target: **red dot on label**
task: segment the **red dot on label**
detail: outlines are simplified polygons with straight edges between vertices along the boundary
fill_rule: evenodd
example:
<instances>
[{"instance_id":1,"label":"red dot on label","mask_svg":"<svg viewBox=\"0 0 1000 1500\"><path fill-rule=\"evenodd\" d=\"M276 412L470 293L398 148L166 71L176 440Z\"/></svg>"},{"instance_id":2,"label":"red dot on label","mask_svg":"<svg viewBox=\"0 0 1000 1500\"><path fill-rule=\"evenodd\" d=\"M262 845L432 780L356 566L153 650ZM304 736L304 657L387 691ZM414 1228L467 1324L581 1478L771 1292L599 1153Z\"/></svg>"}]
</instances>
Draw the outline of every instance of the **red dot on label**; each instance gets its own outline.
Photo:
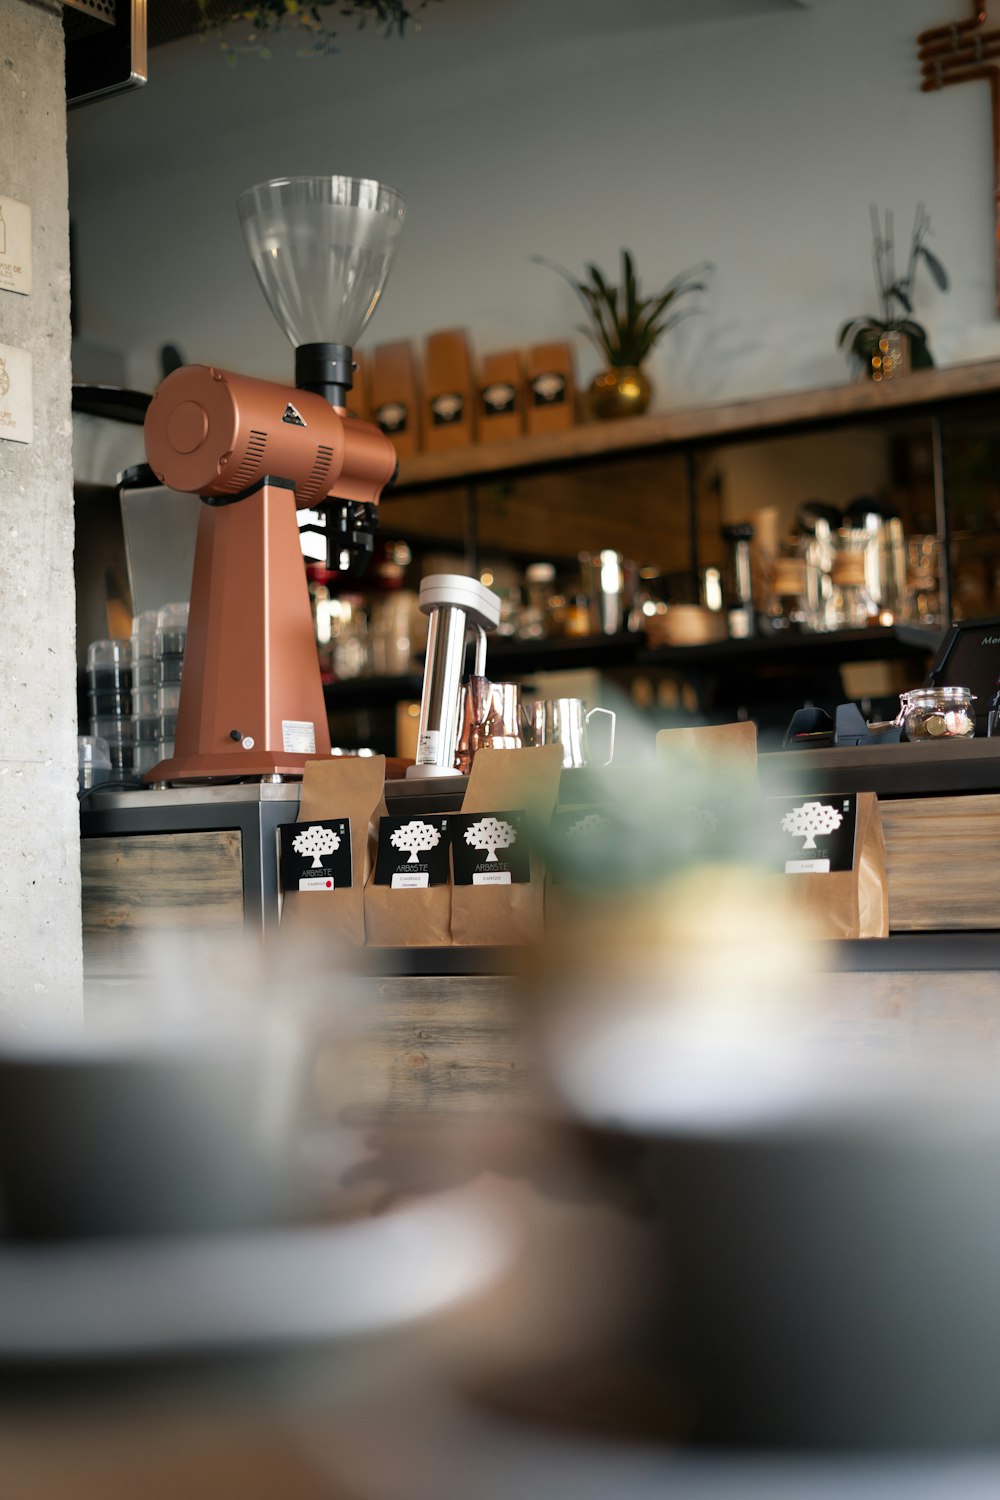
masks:
<instances>
[{"instance_id":1,"label":"red dot on label","mask_svg":"<svg viewBox=\"0 0 1000 1500\"><path fill-rule=\"evenodd\" d=\"M326 888L332 888L332 881L327 879L326 884Z\"/></svg>"}]
</instances>

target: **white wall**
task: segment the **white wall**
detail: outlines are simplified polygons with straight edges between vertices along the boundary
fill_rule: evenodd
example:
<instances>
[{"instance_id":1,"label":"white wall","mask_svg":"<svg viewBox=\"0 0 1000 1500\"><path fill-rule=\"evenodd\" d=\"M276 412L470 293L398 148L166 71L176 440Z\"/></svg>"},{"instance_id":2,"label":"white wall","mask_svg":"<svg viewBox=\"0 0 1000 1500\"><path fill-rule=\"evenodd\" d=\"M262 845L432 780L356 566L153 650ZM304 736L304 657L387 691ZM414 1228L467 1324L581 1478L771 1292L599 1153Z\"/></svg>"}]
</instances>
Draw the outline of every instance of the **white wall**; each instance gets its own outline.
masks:
<instances>
[{"instance_id":1,"label":"white wall","mask_svg":"<svg viewBox=\"0 0 1000 1500\"><path fill-rule=\"evenodd\" d=\"M620 245L631 246L648 290L704 257L717 265L705 316L689 319L659 348L653 368L658 407L837 382L848 374L833 341L841 320L874 307L867 205L888 205L907 229L917 200L925 201L933 221L933 245L953 278L947 296L921 280L917 308L940 364L1000 355L1000 324L996 321L989 93L985 83L920 94L916 32L966 14L959 0L646 0L443 0L427 8L421 32L390 42L343 24L343 52L328 59L304 59L290 37L269 63L250 55L229 68L213 41L183 41L151 53L151 83L138 94L71 116L71 204L77 232L77 289L84 337L126 350L131 382L147 389L157 380L156 348L173 340L188 357L291 380L291 352L257 291L237 222L234 199L242 188L273 175L332 172L377 176L401 189L410 205L402 247L382 305L362 345L464 324L480 351L570 335L580 316L570 289L528 257L540 252L579 270L586 258L614 271ZM580 377L596 371L598 357L578 338Z\"/></svg>"}]
</instances>

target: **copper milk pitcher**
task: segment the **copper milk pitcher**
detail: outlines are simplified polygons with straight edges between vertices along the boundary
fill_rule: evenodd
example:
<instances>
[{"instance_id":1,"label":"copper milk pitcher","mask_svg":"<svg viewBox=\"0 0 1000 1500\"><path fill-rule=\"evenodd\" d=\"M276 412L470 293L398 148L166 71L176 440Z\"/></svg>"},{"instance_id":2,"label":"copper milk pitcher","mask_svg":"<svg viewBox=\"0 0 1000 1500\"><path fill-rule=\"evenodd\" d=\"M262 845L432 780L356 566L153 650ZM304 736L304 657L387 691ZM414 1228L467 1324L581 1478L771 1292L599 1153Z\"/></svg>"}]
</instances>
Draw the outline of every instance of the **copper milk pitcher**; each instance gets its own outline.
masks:
<instances>
[{"instance_id":1,"label":"copper milk pitcher","mask_svg":"<svg viewBox=\"0 0 1000 1500\"><path fill-rule=\"evenodd\" d=\"M470 768L475 755L479 748L522 749L526 741L527 713L521 700L519 683L493 682L477 672L465 680L462 728L457 745L455 767L465 775Z\"/></svg>"}]
</instances>

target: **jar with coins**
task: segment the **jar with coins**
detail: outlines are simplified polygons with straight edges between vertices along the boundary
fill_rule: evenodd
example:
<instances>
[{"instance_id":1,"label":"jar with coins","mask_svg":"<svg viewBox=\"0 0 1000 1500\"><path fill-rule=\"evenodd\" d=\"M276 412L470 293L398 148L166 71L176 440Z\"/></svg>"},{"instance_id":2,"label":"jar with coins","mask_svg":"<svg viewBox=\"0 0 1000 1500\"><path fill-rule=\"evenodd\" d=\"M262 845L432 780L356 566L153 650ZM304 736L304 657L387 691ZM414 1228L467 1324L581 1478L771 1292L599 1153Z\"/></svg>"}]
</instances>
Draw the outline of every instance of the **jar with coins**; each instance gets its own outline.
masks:
<instances>
[{"instance_id":1,"label":"jar with coins","mask_svg":"<svg viewBox=\"0 0 1000 1500\"><path fill-rule=\"evenodd\" d=\"M943 686L914 690L901 695L901 711L906 734L910 741L923 742L956 738L971 738L975 732L974 696L968 688L957 686Z\"/></svg>"}]
</instances>

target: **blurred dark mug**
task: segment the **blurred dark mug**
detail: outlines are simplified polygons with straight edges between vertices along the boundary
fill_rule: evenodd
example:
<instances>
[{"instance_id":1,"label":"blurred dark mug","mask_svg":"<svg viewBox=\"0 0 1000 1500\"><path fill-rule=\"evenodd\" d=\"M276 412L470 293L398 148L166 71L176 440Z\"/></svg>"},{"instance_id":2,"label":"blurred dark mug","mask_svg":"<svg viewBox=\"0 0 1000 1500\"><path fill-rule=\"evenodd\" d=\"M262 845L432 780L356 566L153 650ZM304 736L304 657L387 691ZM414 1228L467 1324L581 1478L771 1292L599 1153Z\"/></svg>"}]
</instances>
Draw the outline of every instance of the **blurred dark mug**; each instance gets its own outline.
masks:
<instances>
[{"instance_id":1,"label":"blurred dark mug","mask_svg":"<svg viewBox=\"0 0 1000 1500\"><path fill-rule=\"evenodd\" d=\"M870 1128L863 1122L825 1127L719 1133L608 1133L634 1150L631 1173L649 1213L649 1232L659 1270L644 1291L643 1358L659 1365L679 1389L691 1439L711 1445L781 1449L946 1449L994 1447L1000 1435L1000 1116L981 1128L922 1130L919 1120Z\"/></svg>"},{"instance_id":2,"label":"blurred dark mug","mask_svg":"<svg viewBox=\"0 0 1000 1500\"><path fill-rule=\"evenodd\" d=\"M0 1236L23 1239L78 1238L109 1235L150 1235L232 1230L271 1222L285 1211L286 1151L296 1069L280 1046L269 1052L263 1032L260 1037L117 1048L80 1045L0 1049Z\"/></svg>"}]
</instances>

